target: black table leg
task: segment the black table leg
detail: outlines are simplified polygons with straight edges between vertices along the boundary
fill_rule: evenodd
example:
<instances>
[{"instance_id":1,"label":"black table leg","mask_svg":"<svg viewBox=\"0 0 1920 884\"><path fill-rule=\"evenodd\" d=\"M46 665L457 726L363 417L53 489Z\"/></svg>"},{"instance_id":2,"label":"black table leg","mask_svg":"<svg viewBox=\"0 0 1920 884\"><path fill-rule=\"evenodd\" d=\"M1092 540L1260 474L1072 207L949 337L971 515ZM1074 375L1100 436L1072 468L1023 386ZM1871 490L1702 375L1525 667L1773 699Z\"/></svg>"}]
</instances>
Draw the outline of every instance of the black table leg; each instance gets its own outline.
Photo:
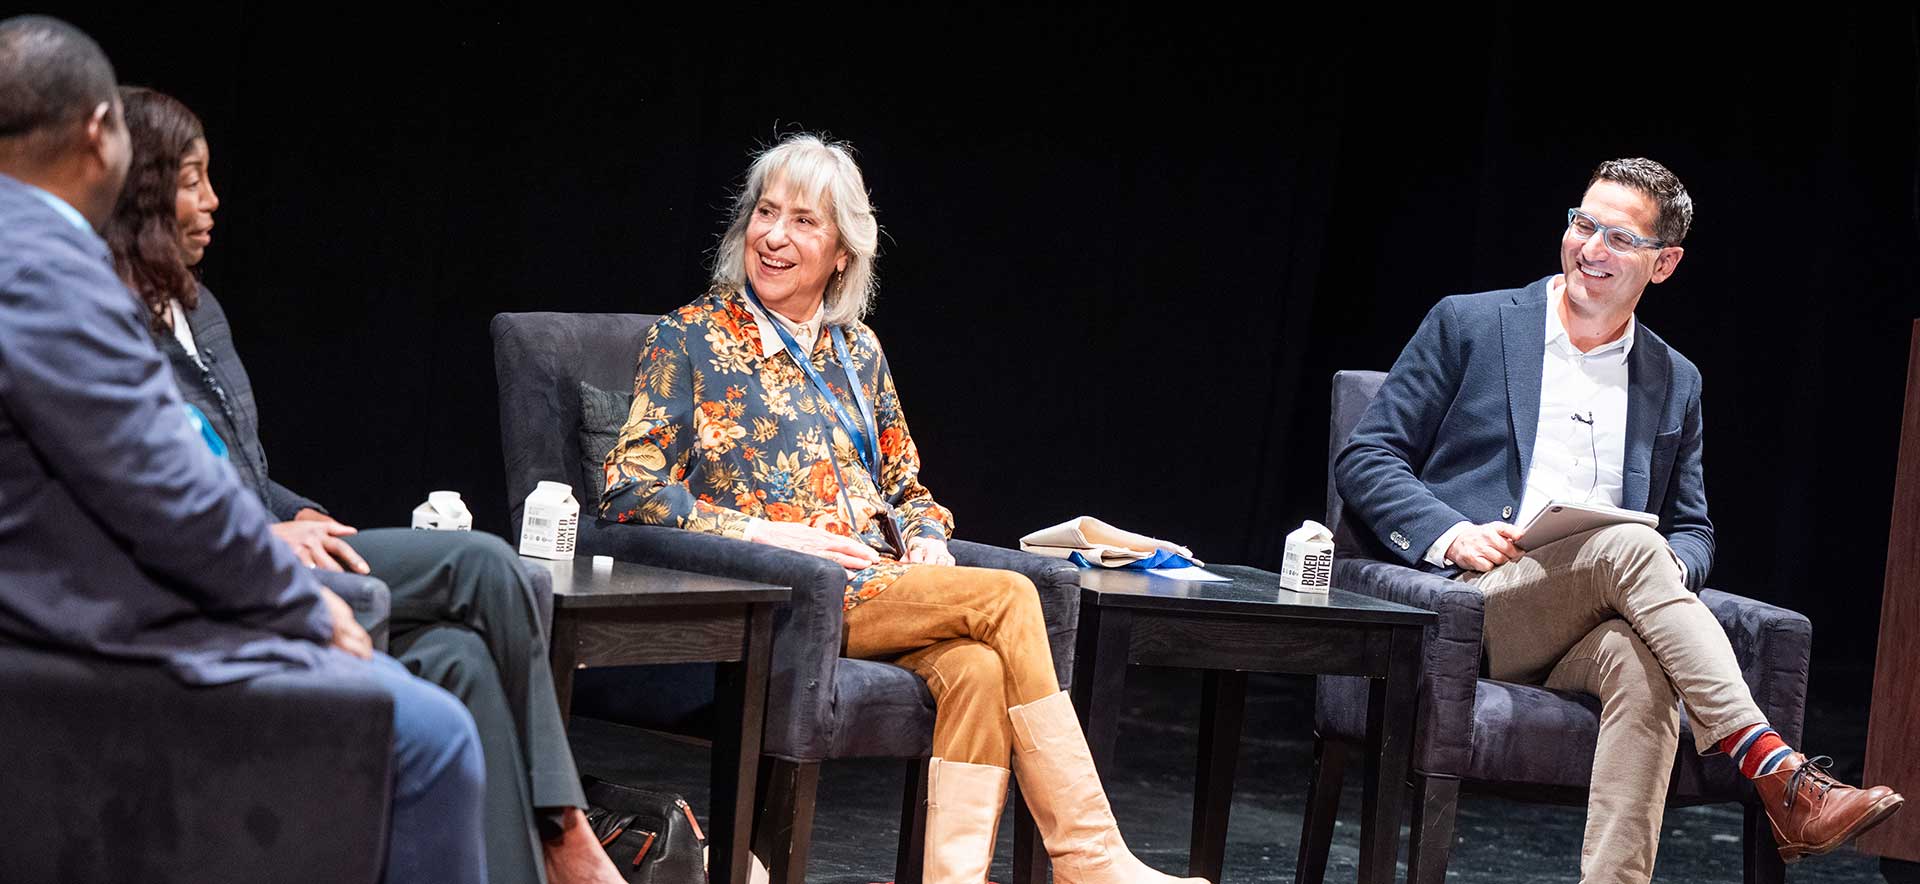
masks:
<instances>
[{"instance_id":1,"label":"black table leg","mask_svg":"<svg viewBox=\"0 0 1920 884\"><path fill-rule=\"evenodd\" d=\"M924 877L925 842L928 810L928 777L931 759L919 759L906 763L906 775L899 837L896 856L895 884L922 884Z\"/></svg>"},{"instance_id":2,"label":"black table leg","mask_svg":"<svg viewBox=\"0 0 1920 884\"><path fill-rule=\"evenodd\" d=\"M1410 756L1417 699L1416 694L1423 631L1415 628L1395 628L1389 640L1387 677L1370 680L1358 884L1391 884L1395 880L1400 821Z\"/></svg>"},{"instance_id":3,"label":"black table leg","mask_svg":"<svg viewBox=\"0 0 1920 884\"><path fill-rule=\"evenodd\" d=\"M1041 880L1047 873L1050 859L1038 834L1034 819L1026 804L1016 777L1009 798L1013 805L1013 834L1012 877L1015 884L1032 884Z\"/></svg>"},{"instance_id":4,"label":"black table leg","mask_svg":"<svg viewBox=\"0 0 1920 884\"><path fill-rule=\"evenodd\" d=\"M770 660L772 614L768 605L749 605L742 660L716 667L716 723L710 765L709 820L709 881L719 884L746 884L750 870L751 828L764 721L765 698Z\"/></svg>"},{"instance_id":5,"label":"black table leg","mask_svg":"<svg viewBox=\"0 0 1920 884\"><path fill-rule=\"evenodd\" d=\"M577 666L577 621L566 612L556 611L549 648L549 661L557 705L563 724L569 721L572 688Z\"/></svg>"},{"instance_id":6,"label":"black table leg","mask_svg":"<svg viewBox=\"0 0 1920 884\"><path fill-rule=\"evenodd\" d=\"M1334 828L1336 824L1348 749L1347 745L1339 740L1316 737L1313 775L1309 786L1294 880L1295 884L1323 884Z\"/></svg>"},{"instance_id":7,"label":"black table leg","mask_svg":"<svg viewBox=\"0 0 1920 884\"><path fill-rule=\"evenodd\" d=\"M1083 607L1079 627L1076 665L1072 693L1073 702L1084 731L1092 758L1103 782L1110 772L1117 743L1120 712L1124 704L1124 687L1133 619L1133 612L1122 609L1101 609L1091 625L1087 622L1087 608Z\"/></svg>"},{"instance_id":8,"label":"black table leg","mask_svg":"<svg viewBox=\"0 0 1920 884\"><path fill-rule=\"evenodd\" d=\"M1117 740L1118 717L1124 698L1126 659L1132 621L1132 612L1103 609L1087 600L1093 594L1084 592L1076 639L1076 655L1071 698L1098 772L1109 769ZM1039 884L1047 879L1050 861L1016 779L1015 790L1013 877L1015 884Z\"/></svg>"},{"instance_id":9,"label":"black table leg","mask_svg":"<svg viewBox=\"0 0 1920 884\"><path fill-rule=\"evenodd\" d=\"M1216 882L1221 881L1238 753L1245 715L1246 672L1232 670L1205 670L1203 674L1199 750L1194 797L1188 875Z\"/></svg>"}]
</instances>

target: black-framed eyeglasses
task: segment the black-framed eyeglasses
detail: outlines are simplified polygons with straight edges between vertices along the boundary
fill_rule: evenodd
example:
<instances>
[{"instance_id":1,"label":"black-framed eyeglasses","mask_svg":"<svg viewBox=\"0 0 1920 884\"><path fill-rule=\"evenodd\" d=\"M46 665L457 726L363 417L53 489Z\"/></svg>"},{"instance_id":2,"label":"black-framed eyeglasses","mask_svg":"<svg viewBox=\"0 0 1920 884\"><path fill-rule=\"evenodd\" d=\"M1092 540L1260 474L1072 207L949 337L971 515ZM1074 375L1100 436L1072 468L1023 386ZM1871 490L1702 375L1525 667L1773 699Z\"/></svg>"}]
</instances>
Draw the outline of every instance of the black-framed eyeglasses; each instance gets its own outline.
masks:
<instances>
[{"instance_id":1,"label":"black-framed eyeglasses","mask_svg":"<svg viewBox=\"0 0 1920 884\"><path fill-rule=\"evenodd\" d=\"M1640 236L1624 228L1601 224L1598 220L1577 208L1570 208L1567 215L1569 228L1578 240L1586 241L1596 234L1601 235L1607 248L1617 254L1626 255L1637 249L1649 248L1660 249L1668 245L1662 240Z\"/></svg>"}]
</instances>

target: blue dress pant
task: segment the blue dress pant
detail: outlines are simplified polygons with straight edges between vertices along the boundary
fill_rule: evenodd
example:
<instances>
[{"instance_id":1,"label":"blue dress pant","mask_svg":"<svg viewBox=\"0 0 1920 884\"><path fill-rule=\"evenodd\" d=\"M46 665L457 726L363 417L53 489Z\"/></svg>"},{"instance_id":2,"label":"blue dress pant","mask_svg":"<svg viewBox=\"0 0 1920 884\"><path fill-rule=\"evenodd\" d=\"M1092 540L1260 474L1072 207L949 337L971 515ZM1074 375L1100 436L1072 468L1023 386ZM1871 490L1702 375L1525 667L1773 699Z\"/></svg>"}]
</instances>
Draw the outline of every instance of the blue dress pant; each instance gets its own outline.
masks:
<instances>
[{"instance_id":1,"label":"blue dress pant","mask_svg":"<svg viewBox=\"0 0 1920 884\"><path fill-rule=\"evenodd\" d=\"M376 655L370 667L377 682L392 695L394 703L393 798L385 881L389 884L413 882L447 882L451 884L485 884L487 879L481 812L485 782L479 738L472 718L459 700L442 688L413 676L401 663L386 655Z\"/></svg>"}]
</instances>

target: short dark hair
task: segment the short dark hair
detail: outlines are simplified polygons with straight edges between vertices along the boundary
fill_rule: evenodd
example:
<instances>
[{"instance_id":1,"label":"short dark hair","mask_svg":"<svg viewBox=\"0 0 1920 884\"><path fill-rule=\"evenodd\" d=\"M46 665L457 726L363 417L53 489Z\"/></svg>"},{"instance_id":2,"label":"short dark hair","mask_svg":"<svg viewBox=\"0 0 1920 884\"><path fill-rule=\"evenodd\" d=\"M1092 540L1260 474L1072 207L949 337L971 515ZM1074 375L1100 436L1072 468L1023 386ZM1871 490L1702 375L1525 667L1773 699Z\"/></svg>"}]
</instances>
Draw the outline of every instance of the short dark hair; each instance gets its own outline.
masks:
<instances>
[{"instance_id":1,"label":"short dark hair","mask_svg":"<svg viewBox=\"0 0 1920 884\"><path fill-rule=\"evenodd\" d=\"M26 136L85 117L101 103L112 101L117 87L113 68L98 44L78 28L57 19L35 14L0 20L0 139Z\"/></svg>"},{"instance_id":2,"label":"short dark hair","mask_svg":"<svg viewBox=\"0 0 1920 884\"><path fill-rule=\"evenodd\" d=\"M1610 181L1638 190L1654 200L1658 209L1654 235L1668 246L1678 246L1690 230L1694 212L1693 202L1685 187L1671 171L1659 162L1645 158L1623 158L1605 161L1597 167L1589 181L1588 187L1603 180Z\"/></svg>"},{"instance_id":3,"label":"short dark hair","mask_svg":"<svg viewBox=\"0 0 1920 884\"><path fill-rule=\"evenodd\" d=\"M147 88L127 87L120 90L131 147L129 173L104 233L120 276L147 306L152 329L162 331L170 302L178 299L188 311L197 307L198 279L186 264L175 209L182 158L205 131L200 120L185 104L170 96Z\"/></svg>"}]
</instances>

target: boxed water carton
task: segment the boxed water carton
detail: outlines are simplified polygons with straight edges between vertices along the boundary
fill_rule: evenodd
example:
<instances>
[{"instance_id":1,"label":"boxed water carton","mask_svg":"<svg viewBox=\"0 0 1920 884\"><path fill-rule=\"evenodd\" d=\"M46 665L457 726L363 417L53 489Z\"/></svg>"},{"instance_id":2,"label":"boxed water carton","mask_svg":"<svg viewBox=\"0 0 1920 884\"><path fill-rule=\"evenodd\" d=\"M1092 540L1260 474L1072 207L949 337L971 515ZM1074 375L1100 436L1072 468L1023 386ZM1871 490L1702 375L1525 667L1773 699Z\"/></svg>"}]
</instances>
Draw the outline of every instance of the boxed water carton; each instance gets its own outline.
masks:
<instances>
[{"instance_id":1,"label":"boxed water carton","mask_svg":"<svg viewBox=\"0 0 1920 884\"><path fill-rule=\"evenodd\" d=\"M571 560L575 555L580 507L568 484L542 480L525 501L519 549L520 555L559 560Z\"/></svg>"},{"instance_id":2,"label":"boxed water carton","mask_svg":"<svg viewBox=\"0 0 1920 884\"><path fill-rule=\"evenodd\" d=\"M1334 544L1330 530L1316 521L1308 520L1299 528L1287 535L1280 580L1281 588L1299 592L1325 593L1330 591Z\"/></svg>"},{"instance_id":3,"label":"boxed water carton","mask_svg":"<svg viewBox=\"0 0 1920 884\"><path fill-rule=\"evenodd\" d=\"M458 491L431 491L427 500L412 511L411 528L429 530L453 530L470 531L472 527L472 515L465 506Z\"/></svg>"}]
</instances>

